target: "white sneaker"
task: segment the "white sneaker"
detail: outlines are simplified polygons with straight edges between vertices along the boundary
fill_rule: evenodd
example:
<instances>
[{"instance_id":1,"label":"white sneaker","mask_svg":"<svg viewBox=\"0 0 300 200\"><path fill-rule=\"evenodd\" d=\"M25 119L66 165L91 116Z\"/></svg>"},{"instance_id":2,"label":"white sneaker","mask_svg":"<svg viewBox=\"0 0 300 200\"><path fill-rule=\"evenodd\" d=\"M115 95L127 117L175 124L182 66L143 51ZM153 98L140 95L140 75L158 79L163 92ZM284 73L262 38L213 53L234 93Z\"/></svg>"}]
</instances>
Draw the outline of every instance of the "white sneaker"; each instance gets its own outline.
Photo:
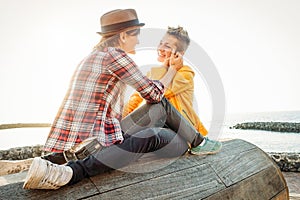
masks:
<instances>
[{"instance_id":1,"label":"white sneaker","mask_svg":"<svg viewBox=\"0 0 300 200\"><path fill-rule=\"evenodd\" d=\"M35 157L30 167L25 180L23 187L25 189L57 189L67 184L71 179L73 174L73 171L70 166L58 165L50 162L39 157Z\"/></svg>"}]
</instances>

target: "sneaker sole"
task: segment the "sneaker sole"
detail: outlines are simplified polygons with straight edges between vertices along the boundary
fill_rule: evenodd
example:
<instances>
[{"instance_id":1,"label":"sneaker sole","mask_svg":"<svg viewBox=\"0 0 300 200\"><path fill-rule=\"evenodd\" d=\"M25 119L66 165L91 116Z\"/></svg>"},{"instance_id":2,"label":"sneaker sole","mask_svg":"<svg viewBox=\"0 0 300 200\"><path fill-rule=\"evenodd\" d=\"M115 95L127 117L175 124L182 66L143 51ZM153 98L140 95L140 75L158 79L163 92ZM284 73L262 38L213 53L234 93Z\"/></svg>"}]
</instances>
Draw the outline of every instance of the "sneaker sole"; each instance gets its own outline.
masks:
<instances>
[{"instance_id":1,"label":"sneaker sole","mask_svg":"<svg viewBox=\"0 0 300 200\"><path fill-rule=\"evenodd\" d=\"M45 172L46 174L47 166L42 162L47 162L42 159L38 157L35 157L30 167L28 172L24 183L23 186L24 189L38 189L39 184L44 176Z\"/></svg>"}]
</instances>

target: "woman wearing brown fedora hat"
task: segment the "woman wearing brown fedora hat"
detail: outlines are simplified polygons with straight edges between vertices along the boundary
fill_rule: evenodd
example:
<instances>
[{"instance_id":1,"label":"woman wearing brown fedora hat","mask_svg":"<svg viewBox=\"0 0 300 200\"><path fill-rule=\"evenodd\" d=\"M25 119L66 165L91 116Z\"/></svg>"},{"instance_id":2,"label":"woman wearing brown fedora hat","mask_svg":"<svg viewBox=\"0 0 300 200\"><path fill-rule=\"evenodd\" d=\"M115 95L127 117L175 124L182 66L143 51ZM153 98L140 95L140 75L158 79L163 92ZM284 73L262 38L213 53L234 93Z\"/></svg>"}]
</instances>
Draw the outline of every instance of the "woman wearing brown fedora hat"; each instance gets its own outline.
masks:
<instances>
[{"instance_id":1,"label":"woman wearing brown fedora hat","mask_svg":"<svg viewBox=\"0 0 300 200\"><path fill-rule=\"evenodd\" d=\"M134 49L138 41L139 28L145 25L140 23L134 9L118 9L106 13L100 18L101 26L101 40L90 54L81 61L73 75L69 89L54 121L45 145L45 150L56 153L61 156L65 151L69 151L74 145L83 141L88 138L95 136L102 146L101 150L81 160L71 160L65 165L55 164L49 161L54 155L34 158L27 175L23 188L28 189L56 189L67 184L71 185L87 177L93 176L107 171L123 167L136 160L145 153L158 151L161 157L175 157L184 154L190 145L193 149L205 143L205 139L169 102L164 96L165 86L169 85L176 73L182 66L182 59L179 53L171 55L168 62L170 66L165 74L159 81L151 80L142 74L135 62L126 53L134 53ZM147 103L133 112L121 121L124 96L126 85L132 86Z\"/></svg>"}]
</instances>

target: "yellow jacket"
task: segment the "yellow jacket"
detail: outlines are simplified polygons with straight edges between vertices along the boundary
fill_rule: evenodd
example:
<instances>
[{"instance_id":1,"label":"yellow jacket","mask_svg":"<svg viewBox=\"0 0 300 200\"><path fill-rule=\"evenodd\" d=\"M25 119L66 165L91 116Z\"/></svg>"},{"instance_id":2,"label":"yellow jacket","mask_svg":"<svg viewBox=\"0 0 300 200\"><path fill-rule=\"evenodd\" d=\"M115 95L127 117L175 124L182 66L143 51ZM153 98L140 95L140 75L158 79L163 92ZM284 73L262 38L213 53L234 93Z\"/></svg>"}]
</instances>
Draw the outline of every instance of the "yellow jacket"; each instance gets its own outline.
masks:
<instances>
[{"instance_id":1,"label":"yellow jacket","mask_svg":"<svg viewBox=\"0 0 300 200\"><path fill-rule=\"evenodd\" d=\"M200 120L193 108L194 81L193 80L195 74L193 70L188 66L183 66L176 74L168 88L166 90L164 95L170 102L202 135L206 136L208 132ZM136 91L130 98L126 105L124 107L123 114L123 118L130 113L135 109L140 106L144 99L139 95ZM151 68L151 71L147 73L148 77L154 80L159 80L164 76L167 71L166 67L161 66L159 67L155 67Z\"/></svg>"}]
</instances>

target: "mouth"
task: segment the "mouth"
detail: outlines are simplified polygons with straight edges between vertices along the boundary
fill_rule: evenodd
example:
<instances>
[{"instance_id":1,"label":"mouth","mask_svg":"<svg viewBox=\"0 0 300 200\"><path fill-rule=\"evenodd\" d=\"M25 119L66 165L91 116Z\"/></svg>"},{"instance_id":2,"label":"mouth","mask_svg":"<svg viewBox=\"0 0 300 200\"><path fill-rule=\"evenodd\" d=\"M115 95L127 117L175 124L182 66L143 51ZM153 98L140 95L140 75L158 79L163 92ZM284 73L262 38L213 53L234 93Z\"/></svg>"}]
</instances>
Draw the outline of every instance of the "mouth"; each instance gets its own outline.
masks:
<instances>
[{"instance_id":1,"label":"mouth","mask_svg":"<svg viewBox=\"0 0 300 200\"><path fill-rule=\"evenodd\" d=\"M165 58L167 56L160 51L158 51L158 56L160 57L164 57Z\"/></svg>"}]
</instances>

